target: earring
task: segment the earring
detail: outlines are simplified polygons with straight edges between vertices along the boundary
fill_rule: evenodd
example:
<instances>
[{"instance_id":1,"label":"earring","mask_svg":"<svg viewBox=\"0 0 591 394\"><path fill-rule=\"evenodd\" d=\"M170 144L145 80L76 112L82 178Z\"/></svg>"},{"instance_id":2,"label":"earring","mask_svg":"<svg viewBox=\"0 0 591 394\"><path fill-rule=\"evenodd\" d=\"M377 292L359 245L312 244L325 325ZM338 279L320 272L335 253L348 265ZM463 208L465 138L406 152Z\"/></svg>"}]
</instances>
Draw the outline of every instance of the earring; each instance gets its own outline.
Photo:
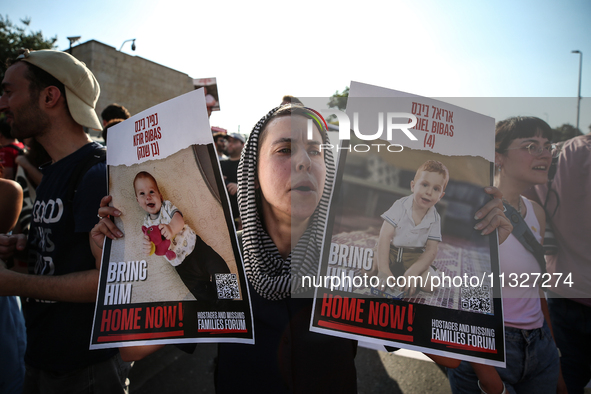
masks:
<instances>
[{"instance_id":1,"label":"earring","mask_svg":"<svg viewBox=\"0 0 591 394\"><path fill-rule=\"evenodd\" d=\"M502 166L501 164L497 164L495 167L497 172L498 172L500 173Z\"/></svg>"}]
</instances>

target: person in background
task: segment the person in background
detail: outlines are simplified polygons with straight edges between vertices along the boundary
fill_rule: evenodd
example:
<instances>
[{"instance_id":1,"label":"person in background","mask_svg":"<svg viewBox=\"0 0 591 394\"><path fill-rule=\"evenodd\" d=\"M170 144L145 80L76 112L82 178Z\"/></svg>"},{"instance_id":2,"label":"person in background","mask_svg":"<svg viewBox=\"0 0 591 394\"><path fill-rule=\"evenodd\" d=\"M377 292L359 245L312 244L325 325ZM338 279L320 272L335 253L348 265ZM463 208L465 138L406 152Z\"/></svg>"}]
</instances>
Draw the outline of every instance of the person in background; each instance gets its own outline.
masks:
<instances>
[{"instance_id":1,"label":"person in background","mask_svg":"<svg viewBox=\"0 0 591 394\"><path fill-rule=\"evenodd\" d=\"M565 384L560 377L559 355L552 336L549 316L545 297L540 286L541 280L535 281L542 271L537 259L520 241L515 235L511 234L504 243L500 240L499 254L500 270L508 280L502 290L503 313L505 322L505 338L506 368L496 368L462 361L458 368L447 371L453 393L495 394L507 392L514 393L556 393L558 388L562 390ZM545 214L541 206L520 195L533 186L546 183L552 157L552 130L546 122L536 117L515 117L497 123L495 163L496 167L495 185L503 194L504 205L513 207L516 215L521 215L538 243L543 241L545 227ZM520 286L510 285L509 280L514 276L519 277ZM524 272L529 274L526 282L520 276Z\"/></svg>"},{"instance_id":2,"label":"person in background","mask_svg":"<svg viewBox=\"0 0 591 394\"><path fill-rule=\"evenodd\" d=\"M242 227L241 226L240 215L237 196L238 180L238 166L245 142L245 137L237 133L232 133L227 136L227 144L226 151L229 157L228 159L220 162L221 169L223 174L229 196L233 216L235 221L236 227L239 231Z\"/></svg>"},{"instance_id":3,"label":"person in background","mask_svg":"<svg viewBox=\"0 0 591 394\"><path fill-rule=\"evenodd\" d=\"M17 182L0 177L0 233L4 234L10 232L16 224L17 219L22 206L23 194L22 189ZM0 174L5 170L0 164Z\"/></svg>"},{"instance_id":4,"label":"person in background","mask_svg":"<svg viewBox=\"0 0 591 394\"><path fill-rule=\"evenodd\" d=\"M24 150L24 144L11 135L10 127L5 118L0 118L0 164L3 168L3 172L2 177L5 179L15 180L17 164L15 161L18 155L22 154Z\"/></svg>"},{"instance_id":5,"label":"person in background","mask_svg":"<svg viewBox=\"0 0 591 394\"><path fill-rule=\"evenodd\" d=\"M116 103L114 103L107 106L101 113L102 123L103 127L108 125L110 121L116 119L120 119L125 120L129 118L130 114L128 110L123 106Z\"/></svg>"},{"instance_id":6,"label":"person in background","mask_svg":"<svg viewBox=\"0 0 591 394\"><path fill-rule=\"evenodd\" d=\"M43 176L40 167L51 162L51 158L40 144L33 138L24 138L25 148L25 152L16 157L15 161L18 165L15 180L22 187L23 193L23 203L17 223L13 230L13 234L21 234L28 235L36 196L36 188L41 182ZM19 257L19 258L14 257L13 262L15 271L24 273L28 272L26 258Z\"/></svg>"},{"instance_id":7,"label":"person in background","mask_svg":"<svg viewBox=\"0 0 591 394\"><path fill-rule=\"evenodd\" d=\"M553 230L558 247L557 254L546 255L547 271L556 279L562 277L554 285L548 295L548 303L555 339L561 354L560 360L565 383L569 393L582 394L591 377L591 244L588 239L591 231L591 147L591 134L570 139L563 144L557 162L557 170L548 190L548 183L535 186L536 198L544 207Z\"/></svg>"},{"instance_id":8,"label":"person in background","mask_svg":"<svg viewBox=\"0 0 591 394\"><path fill-rule=\"evenodd\" d=\"M19 298L14 296L0 296L0 391L4 394L21 394L25 373L24 357L26 346L26 331ZM14 228L22 205L23 193L18 183L0 177L0 233L7 233ZM0 165L0 174L3 169Z\"/></svg>"},{"instance_id":9,"label":"person in background","mask_svg":"<svg viewBox=\"0 0 591 394\"><path fill-rule=\"evenodd\" d=\"M227 134L222 132L214 132L213 134L214 144L218 157L219 162L229 159L226 155L227 139Z\"/></svg>"},{"instance_id":10,"label":"person in background","mask_svg":"<svg viewBox=\"0 0 591 394\"><path fill-rule=\"evenodd\" d=\"M35 189L41 182L43 175L39 168L51 162L51 158L43 146L34 138L26 138L24 141L25 145L25 149L24 153L18 156L15 160L18 166L17 175L20 169L22 169L30 185Z\"/></svg>"}]
</instances>

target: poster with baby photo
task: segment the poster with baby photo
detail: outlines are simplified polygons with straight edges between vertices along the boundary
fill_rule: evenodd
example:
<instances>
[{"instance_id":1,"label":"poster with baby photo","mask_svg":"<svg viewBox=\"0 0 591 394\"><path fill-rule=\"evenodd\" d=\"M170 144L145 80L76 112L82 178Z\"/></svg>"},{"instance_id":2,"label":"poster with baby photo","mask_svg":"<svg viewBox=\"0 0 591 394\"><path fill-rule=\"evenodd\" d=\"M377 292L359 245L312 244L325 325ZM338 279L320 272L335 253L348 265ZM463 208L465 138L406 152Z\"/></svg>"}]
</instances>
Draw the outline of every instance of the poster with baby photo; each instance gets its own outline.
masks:
<instances>
[{"instance_id":1,"label":"poster with baby photo","mask_svg":"<svg viewBox=\"0 0 591 394\"><path fill-rule=\"evenodd\" d=\"M494 160L494 119L439 101L383 88L352 82L345 116L339 116L339 146L332 147L339 159L335 186L331 201L319 275L311 285L317 288L311 330L358 340L376 348L403 348L504 367L504 331L499 276L497 234L482 235L475 217L477 211L492 199L483 189L492 185L492 171Z\"/></svg>"},{"instance_id":2,"label":"poster with baby photo","mask_svg":"<svg viewBox=\"0 0 591 394\"><path fill-rule=\"evenodd\" d=\"M107 238L104 245L91 345L91 349L152 344L208 342L230 342L253 343L251 306L231 212L208 121L204 92L199 89L152 107L111 128L107 145L108 186L113 206L123 213L113 221L125 236L112 241Z\"/></svg>"}]
</instances>

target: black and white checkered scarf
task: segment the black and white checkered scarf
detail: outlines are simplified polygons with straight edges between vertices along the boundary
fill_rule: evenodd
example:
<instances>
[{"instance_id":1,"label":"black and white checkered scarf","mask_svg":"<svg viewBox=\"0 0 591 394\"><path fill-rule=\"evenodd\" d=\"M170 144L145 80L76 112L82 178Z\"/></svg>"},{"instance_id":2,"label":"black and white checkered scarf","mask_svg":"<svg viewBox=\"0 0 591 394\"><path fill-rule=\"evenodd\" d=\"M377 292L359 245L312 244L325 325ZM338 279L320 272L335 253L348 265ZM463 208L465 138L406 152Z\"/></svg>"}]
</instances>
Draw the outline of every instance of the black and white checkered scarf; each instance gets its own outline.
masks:
<instances>
[{"instance_id":1,"label":"black and white checkered scarf","mask_svg":"<svg viewBox=\"0 0 591 394\"><path fill-rule=\"evenodd\" d=\"M321 199L309 222L307 229L286 260L282 258L274 242L264 229L261 219L261 214L257 208L257 191L255 187L258 148L260 134L270 117L282 107L277 107L260 119L253 129L243 150L238 170L238 199L241 216L243 223L243 255L246 274L251 284L260 295L270 300L278 300L286 298L293 294L298 294L308 290L301 286L301 278L305 275L313 276L317 274L321 245L326 221L329 199L334 180L335 171L332 150L323 150L326 167L326 173L325 184ZM329 142L325 131L321 130L325 144Z\"/></svg>"}]
</instances>

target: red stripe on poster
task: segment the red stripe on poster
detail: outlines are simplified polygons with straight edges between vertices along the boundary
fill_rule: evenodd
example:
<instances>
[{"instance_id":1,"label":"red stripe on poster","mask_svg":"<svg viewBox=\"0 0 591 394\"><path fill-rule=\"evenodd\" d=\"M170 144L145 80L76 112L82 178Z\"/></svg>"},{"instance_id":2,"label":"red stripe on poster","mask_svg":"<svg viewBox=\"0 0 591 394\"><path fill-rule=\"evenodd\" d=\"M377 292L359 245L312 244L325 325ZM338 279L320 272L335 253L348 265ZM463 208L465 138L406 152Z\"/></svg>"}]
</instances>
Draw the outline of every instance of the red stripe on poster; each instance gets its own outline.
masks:
<instances>
[{"instance_id":1,"label":"red stripe on poster","mask_svg":"<svg viewBox=\"0 0 591 394\"><path fill-rule=\"evenodd\" d=\"M206 330L198 330L199 333L205 333L218 334L237 333L247 333L247 329L233 329L235 330L227 329L218 329L220 330L213 329L210 329Z\"/></svg>"},{"instance_id":2,"label":"red stripe on poster","mask_svg":"<svg viewBox=\"0 0 591 394\"><path fill-rule=\"evenodd\" d=\"M394 334L371 329L354 326L342 323L319 320L318 323L319 326L346 332L365 335L369 336L389 339L402 341L407 342L413 342L414 338L412 335Z\"/></svg>"},{"instance_id":3,"label":"red stripe on poster","mask_svg":"<svg viewBox=\"0 0 591 394\"><path fill-rule=\"evenodd\" d=\"M130 340L134 340L153 339L175 337L184 336L184 330L178 330L180 331L166 332L145 333L135 334L120 334L114 335L100 336L96 339L98 343L105 342L112 342Z\"/></svg>"},{"instance_id":4,"label":"red stripe on poster","mask_svg":"<svg viewBox=\"0 0 591 394\"><path fill-rule=\"evenodd\" d=\"M474 351L482 353L490 353L497 354L497 350L495 349L487 349L473 346L469 345L464 345L453 343L432 339L431 342L436 343L442 344L446 345L451 348L455 348L465 350Z\"/></svg>"}]
</instances>

